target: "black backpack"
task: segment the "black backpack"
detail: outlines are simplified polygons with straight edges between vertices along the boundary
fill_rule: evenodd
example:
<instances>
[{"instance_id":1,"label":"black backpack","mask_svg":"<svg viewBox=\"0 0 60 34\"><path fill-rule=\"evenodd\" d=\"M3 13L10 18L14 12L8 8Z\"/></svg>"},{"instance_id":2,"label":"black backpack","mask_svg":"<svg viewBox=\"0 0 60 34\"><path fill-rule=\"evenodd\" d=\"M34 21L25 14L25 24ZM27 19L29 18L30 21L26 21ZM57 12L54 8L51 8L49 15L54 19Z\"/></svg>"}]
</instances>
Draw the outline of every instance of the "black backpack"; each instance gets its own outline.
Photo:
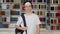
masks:
<instances>
[{"instance_id":1,"label":"black backpack","mask_svg":"<svg viewBox=\"0 0 60 34\"><path fill-rule=\"evenodd\" d=\"M15 30L15 34L21 33L22 34L23 34L24 31L22 30L20 30L16 28ZM23 20L24 26L25 27L26 27L26 23L24 14L21 15L21 16ZM27 34L27 30L26 29L26 34ZM20 26L21 28L21 25Z\"/></svg>"}]
</instances>

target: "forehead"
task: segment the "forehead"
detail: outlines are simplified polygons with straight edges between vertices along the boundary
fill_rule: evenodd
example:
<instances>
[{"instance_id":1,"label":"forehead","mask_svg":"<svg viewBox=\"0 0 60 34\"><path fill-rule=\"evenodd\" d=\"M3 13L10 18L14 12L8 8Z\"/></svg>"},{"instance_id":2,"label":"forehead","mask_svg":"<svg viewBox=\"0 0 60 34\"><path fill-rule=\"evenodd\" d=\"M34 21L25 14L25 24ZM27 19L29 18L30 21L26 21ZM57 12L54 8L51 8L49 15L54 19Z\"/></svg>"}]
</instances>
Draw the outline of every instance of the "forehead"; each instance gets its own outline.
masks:
<instances>
[{"instance_id":1,"label":"forehead","mask_svg":"<svg viewBox=\"0 0 60 34\"><path fill-rule=\"evenodd\" d=\"M31 6L31 3L30 2L26 2L25 5L26 6Z\"/></svg>"}]
</instances>

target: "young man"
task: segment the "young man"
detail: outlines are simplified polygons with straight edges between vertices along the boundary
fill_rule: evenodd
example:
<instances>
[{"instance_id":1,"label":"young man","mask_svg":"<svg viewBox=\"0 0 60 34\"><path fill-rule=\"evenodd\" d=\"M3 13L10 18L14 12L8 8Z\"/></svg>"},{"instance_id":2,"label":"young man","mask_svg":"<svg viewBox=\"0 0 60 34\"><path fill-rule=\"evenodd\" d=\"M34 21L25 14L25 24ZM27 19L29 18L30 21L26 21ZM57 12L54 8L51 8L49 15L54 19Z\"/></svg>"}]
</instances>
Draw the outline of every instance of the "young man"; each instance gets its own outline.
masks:
<instances>
[{"instance_id":1,"label":"young man","mask_svg":"<svg viewBox=\"0 0 60 34\"><path fill-rule=\"evenodd\" d=\"M16 25L16 28L22 30L27 30L27 34L40 34L40 29L39 24L41 24L41 21L40 23L39 18L36 14L32 13L32 6L30 5L33 5L29 2L26 2L25 5L25 12L27 13L24 14L27 26L28 27L24 27L23 24L23 20L21 16L18 18L18 21ZM19 25L21 25L22 23L22 27L19 27ZM25 34L24 32L23 34Z\"/></svg>"}]
</instances>

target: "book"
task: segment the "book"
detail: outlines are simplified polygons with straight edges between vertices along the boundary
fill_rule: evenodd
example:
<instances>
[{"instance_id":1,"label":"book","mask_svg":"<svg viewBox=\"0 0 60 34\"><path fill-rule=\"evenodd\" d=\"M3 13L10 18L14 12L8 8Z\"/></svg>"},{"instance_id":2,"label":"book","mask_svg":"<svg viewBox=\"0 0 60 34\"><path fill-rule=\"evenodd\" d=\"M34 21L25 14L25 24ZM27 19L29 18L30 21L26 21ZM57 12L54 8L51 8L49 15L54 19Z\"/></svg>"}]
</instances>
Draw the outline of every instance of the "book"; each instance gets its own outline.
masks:
<instances>
[{"instance_id":1,"label":"book","mask_svg":"<svg viewBox=\"0 0 60 34\"><path fill-rule=\"evenodd\" d=\"M60 16L58 15L60 14L56 13L56 17Z\"/></svg>"},{"instance_id":2,"label":"book","mask_svg":"<svg viewBox=\"0 0 60 34\"><path fill-rule=\"evenodd\" d=\"M14 2L14 0L10 0L10 2Z\"/></svg>"},{"instance_id":3,"label":"book","mask_svg":"<svg viewBox=\"0 0 60 34\"><path fill-rule=\"evenodd\" d=\"M43 9L44 7L44 5L40 5L40 9Z\"/></svg>"},{"instance_id":4,"label":"book","mask_svg":"<svg viewBox=\"0 0 60 34\"><path fill-rule=\"evenodd\" d=\"M46 5L44 5L44 9L46 9Z\"/></svg>"},{"instance_id":5,"label":"book","mask_svg":"<svg viewBox=\"0 0 60 34\"><path fill-rule=\"evenodd\" d=\"M0 22L2 22L2 17L0 17Z\"/></svg>"},{"instance_id":6,"label":"book","mask_svg":"<svg viewBox=\"0 0 60 34\"><path fill-rule=\"evenodd\" d=\"M3 19L3 22L6 22L7 20L7 18L5 16Z\"/></svg>"},{"instance_id":7,"label":"book","mask_svg":"<svg viewBox=\"0 0 60 34\"><path fill-rule=\"evenodd\" d=\"M6 0L6 4L8 2L15 2L12 0Z\"/></svg>"},{"instance_id":8,"label":"book","mask_svg":"<svg viewBox=\"0 0 60 34\"><path fill-rule=\"evenodd\" d=\"M50 25L50 19L47 19L47 25L51 26Z\"/></svg>"},{"instance_id":9,"label":"book","mask_svg":"<svg viewBox=\"0 0 60 34\"><path fill-rule=\"evenodd\" d=\"M56 13L54 11L54 17L56 17Z\"/></svg>"},{"instance_id":10,"label":"book","mask_svg":"<svg viewBox=\"0 0 60 34\"><path fill-rule=\"evenodd\" d=\"M39 11L37 11L37 15L39 15Z\"/></svg>"},{"instance_id":11,"label":"book","mask_svg":"<svg viewBox=\"0 0 60 34\"><path fill-rule=\"evenodd\" d=\"M15 3L20 3L22 1L18 0L14 0Z\"/></svg>"},{"instance_id":12,"label":"book","mask_svg":"<svg viewBox=\"0 0 60 34\"><path fill-rule=\"evenodd\" d=\"M40 6L39 4L39 8L40 10Z\"/></svg>"},{"instance_id":13,"label":"book","mask_svg":"<svg viewBox=\"0 0 60 34\"><path fill-rule=\"evenodd\" d=\"M39 19L42 23L42 17L41 17Z\"/></svg>"},{"instance_id":14,"label":"book","mask_svg":"<svg viewBox=\"0 0 60 34\"><path fill-rule=\"evenodd\" d=\"M11 17L10 20L10 22L17 22L18 18L14 17Z\"/></svg>"},{"instance_id":15,"label":"book","mask_svg":"<svg viewBox=\"0 0 60 34\"><path fill-rule=\"evenodd\" d=\"M36 8L39 9L39 5L36 5Z\"/></svg>"},{"instance_id":16,"label":"book","mask_svg":"<svg viewBox=\"0 0 60 34\"><path fill-rule=\"evenodd\" d=\"M58 25L57 28L57 30L60 30L60 25Z\"/></svg>"},{"instance_id":17,"label":"book","mask_svg":"<svg viewBox=\"0 0 60 34\"><path fill-rule=\"evenodd\" d=\"M44 12L44 16L48 15L47 14L45 10Z\"/></svg>"},{"instance_id":18,"label":"book","mask_svg":"<svg viewBox=\"0 0 60 34\"><path fill-rule=\"evenodd\" d=\"M11 10L11 13L9 14L14 15L20 15L20 11L17 11Z\"/></svg>"},{"instance_id":19,"label":"book","mask_svg":"<svg viewBox=\"0 0 60 34\"><path fill-rule=\"evenodd\" d=\"M14 4L13 7L13 9L20 9L20 4Z\"/></svg>"},{"instance_id":20,"label":"book","mask_svg":"<svg viewBox=\"0 0 60 34\"><path fill-rule=\"evenodd\" d=\"M28 1L26 0L21 0L22 5L25 1Z\"/></svg>"},{"instance_id":21,"label":"book","mask_svg":"<svg viewBox=\"0 0 60 34\"><path fill-rule=\"evenodd\" d=\"M2 15L5 15L5 11L2 11Z\"/></svg>"},{"instance_id":22,"label":"book","mask_svg":"<svg viewBox=\"0 0 60 34\"><path fill-rule=\"evenodd\" d=\"M50 17L54 17L54 13L50 13Z\"/></svg>"},{"instance_id":23,"label":"book","mask_svg":"<svg viewBox=\"0 0 60 34\"><path fill-rule=\"evenodd\" d=\"M60 17L60 13L56 13L56 17Z\"/></svg>"},{"instance_id":24,"label":"book","mask_svg":"<svg viewBox=\"0 0 60 34\"><path fill-rule=\"evenodd\" d=\"M46 18L44 16L42 19L42 22L45 22L46 20Z\"/></svg>"},{"instance_id":25,"label":"book","mask_svg":"<svg viewBox=\"0 0 60 34\"><path fill-rule=\"evenodd\" d=\"M58 24L60 24L60 19L58 19Z\"/></svg>"},{"instance_id":26,"label":"book","mask_svg":"<svg viewBox=\"0 0 60 34\"><path fill-rule=\"evenodd\" d=\"M2 11L0 11L0 16L2 16Z\"/></svg>"},{"instance_id":27,"label":"book","mask_svg":"<svg viewBox=\"0 0 60 34\"><path fill-rule=\"evenodd\" d=\"M57 19L53 19L53 24L57 24Z\"/></svg>"},{"instance_id":28,"label":"book","mask_svg":"<svg viewBox=\"0 0 60 34\"><path fill-rule=\"evenodd\" d=\"M42 28L46 28L46 24L42 24Z\"/></svg>"},{"instance_id":29,"label":"book","mask_svg":"<svg viewBox=\"0 0 60 34\"><path fill-rule=\"evenodd\" d=\"M58 10L60 10L60 6L58 6Z\"/></svg>"},{"instance_id":30,"label":"book","mask_svg":"<svg viewBox=\"0 0 60 34\"><path fill-rule=\"evenodd\" d=\"M53 4L53 0L50 0L50 3Z\"/></svg>"},{"instance_id":31,"label":"book","mask_svg":"<svg viewBox=\"0 0 60 34\"><path fill-rule=\"evenodd\" d=\"M45 3L47 0L44 0Z\"/></svg>"},{"instance_id":32,"label":"book","mask_svg":"<svg viewBox=\"0 0 60 34\"><path fill-rule=\"evenodd\" d=\"M33 8L36 9L36 5L33 5Z\"/></svg>"},{"instance_id":33,"label":"book","mask_svg":"<svg viewBox=\"0 0 60 34\"><path fill-rule=\"evenodd\" d=\"M60 0L58 0L58 4L60 4Z\"/></svg>"},{"instance_id":34,"label":"book","mask_svg":"<svg viewBox=\"0 0 60 34\"><path fill-rule=\"evenodd\" d=\"M37 0L37 2L42 2L42 0Z\"/></svg>"},{"instance_id":35,"label":"book","mask_svg":"<svg viewBox=\"0 0 60 34\"><path fill-rule=\"evenodd\" d=\"M55 26L51 26L51 30L57 30L57 27Z\"/></svg>"},{"instance_id":36,"label":"book","mask_svg":"<svg viewBox=\"0 0 60 34\"><path fill-rule=\"evenodd\" d=\"M0 9L3 7L1 5L3 4L0 4Z\"/></svg>"},{"instance_id":37,"label":"book","mask_svg":"<svg viewBox=\"0 0 60 34\"><path fill-rule=\"evenodd\" d=\"M42 15L42 11L40 11L40 15Z\"/></svg>"},{"instance_id":38,"label":"book","mask_svg":"<svg viewBox=\"0 0 60 34\"><path fill-rule=\"evenodd\" d=\"M50 17L50 13L47 13L47 17Z\"/></svg>"},{"instance_id":39,"label":"book","mask_svg":"<svg viewBox=\"0 0 60 34\"><path fill-rule=\"evenodd\" d=\"M0 3L3 3L4 1L5 0L0 0Z\"/></svg>"},{"instance_id":40,"label":"book","mask_svg":"<svg viewBox=\"0 0 60 34\"><path fill-rule=\"evenodd\" d=\"M4 28L4 24L0 23L0 28Z\"/></svg>"},{"instance_id":41,"label":"book","mask_svg":"<svg viewBox=\"0 0 60 34\"><path fill-rule=\"evenodd\" d=\"M32 2L36 2L36 0L32 0Z\"/></svg>"},{"instance_id":42,"label":"book","mask_svg":"<svg viewBox=\"0 0 60 34\"><path fill-rule=\"evenodd\" d=\"M6 2L9 2L9 0L6 0Z\"/></svg>"},{"instance_id":43,"label":"book","mask_svg":"<svg viewBox=\"0 0 60 34\"><path fill-rule=\"evenodd\" d=\"M50 3L50 0L47 0L47 3Z\"/></svg>"},{"instance_id":44,"label":"book","mask_svg":"<svg viewBox=\"0 0 60 34\"><path fill-rule=\"evenodd\" d=\"M8 28L9 26L9 24L4 24L4 28Z\"/></svg>"},{"instance_id":45,"label":"book","mask_svg":"<svg viewBox=\"0 0 60 34\"><path fill-rule=\"evenodd\" d=\"M2 4L2 9L7 9L7 4Z\"/></svg>"},{"instance_id":46,"label":"book","mask_svg":"<svg viewBox=\"0 0 60 34\"><path fill-rule=\"evenodd\" d=\"M56 2L57 1L53 0L54 5Z\"/></svg>"},{"instance_id":47,"label":"book","mask_svg":"<svg viewBox=\"0 0 60 34\"><path fill-rule=\"evenodd\" d=\"M54 11L54 7L50 7L52 11L53 9Z\"/></svg>"},{"instance_id":48,"label":"book","mask_svg":"<svg viewBox=\"0 0 60 34\"><path fill-rule=\"evenodd\" d=\"M53 13L49 13L49 16L52 17L53 17Z\"/></svg>"},{"instance_id":49,"label":"book","mask_svg":"<svg viewBox=\"0 0 60 34\"><path fill-rule=\"evenodd\" d=\"M58 0L56 0L55 1L58 5Z\"/></svg>"},{"instance_id":50,"label":"book","mask_svg":"<svg viewBox=\"0 0 60 34\"><path fill-rule=\"evenodd\" d=\"M51 19L51 23L53 24L53 19Z\"/></svg>"},{"instance_id":51,"label":"book","mask_svg":"<svg viewBox=\"0 0 60 34\"><path fill-rule=\"evenodd\" d=\"M58 10L58 7L56 5L55 10Z\"/></svg>"}]
</instances>

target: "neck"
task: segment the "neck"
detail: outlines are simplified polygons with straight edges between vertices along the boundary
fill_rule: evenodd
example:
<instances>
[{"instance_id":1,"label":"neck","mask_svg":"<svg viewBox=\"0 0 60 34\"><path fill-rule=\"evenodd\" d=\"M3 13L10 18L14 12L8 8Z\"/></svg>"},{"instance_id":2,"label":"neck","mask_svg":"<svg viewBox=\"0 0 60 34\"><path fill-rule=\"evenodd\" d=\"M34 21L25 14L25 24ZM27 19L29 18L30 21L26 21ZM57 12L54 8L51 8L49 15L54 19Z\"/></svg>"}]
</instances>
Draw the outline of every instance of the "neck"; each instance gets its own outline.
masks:
<instances>
[{"instance_id":1,"label":"neck","mask_svg":"<svg viewBox=\"0 0 60 34\"><path fill-rule=\"evenodd\" d=\"M28 12L30 13L26 12L26 15L28 15L32 14L32 12Z\"/></svg>"}]
</instances>

